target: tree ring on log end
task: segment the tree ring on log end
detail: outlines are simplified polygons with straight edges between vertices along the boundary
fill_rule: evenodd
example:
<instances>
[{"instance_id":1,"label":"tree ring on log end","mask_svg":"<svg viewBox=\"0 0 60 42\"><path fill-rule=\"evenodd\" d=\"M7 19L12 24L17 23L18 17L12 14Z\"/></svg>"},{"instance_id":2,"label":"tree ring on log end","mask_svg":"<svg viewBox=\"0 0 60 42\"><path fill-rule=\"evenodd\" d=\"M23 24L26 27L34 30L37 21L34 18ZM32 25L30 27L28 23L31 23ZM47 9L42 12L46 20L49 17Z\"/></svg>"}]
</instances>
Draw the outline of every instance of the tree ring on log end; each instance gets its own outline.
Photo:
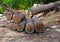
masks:
<instances>
[{"instance_id":1,"label":"tree ring on log end","mask_svg":"<svg viewBox=\"0 0 60 42\"><path fill-rule=\"evenodd\" d=\"M29 18L28 20L27 18L27 23L25 28L25 32L28 33L33 33L34 31L34 26L31 18Z\"/></svg>"},{"instance_id":2,"label":"tree ring on log end","mask_svg":"<svg viewBox=\"0 0 60 42\"><path fill-rule=\"evenodd\" d=\"M23 14L15 14L12 20L13 20L14 23L18 23L25 19L25 15Z\"/></svg>"},{"instance_id":3,"label":"tree ring on log end","mask_svg":"<svg viewBox=\"0 0 60 42\"><path fill-rule=\"evenodd\" d=\"M24 31L26 24L26 20L25 19L17 25L17 30L20 31Z\"/></svg>"},{"instance_id":4,"label":"tree ring on log end","mask_svg":"<svg viewBox=\"0 0 60 42\"><path fill-rule=\"evenodd\" d=\"M33 17L35 18L32 18L34 26L34 28L37 33L45 31L44 30L44 24L40 22L40 21L37 17Z\"/></svg>"}]
</instances>

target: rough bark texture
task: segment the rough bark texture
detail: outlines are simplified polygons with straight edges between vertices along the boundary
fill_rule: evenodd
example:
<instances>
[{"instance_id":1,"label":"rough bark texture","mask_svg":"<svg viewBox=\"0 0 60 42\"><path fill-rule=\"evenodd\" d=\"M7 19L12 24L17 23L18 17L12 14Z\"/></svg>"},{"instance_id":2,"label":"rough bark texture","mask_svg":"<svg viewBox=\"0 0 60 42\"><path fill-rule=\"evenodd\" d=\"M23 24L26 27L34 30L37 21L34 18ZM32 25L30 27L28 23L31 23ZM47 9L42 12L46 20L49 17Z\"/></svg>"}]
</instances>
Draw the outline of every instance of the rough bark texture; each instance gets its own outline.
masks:
<instances>
[{"instance_id":1,"label":"rough bark texture","mask_svg":"<svg viewBox=\"0 0 60 42\"><path fill-rule=\"evenodd\" d=\"M60 6L60 1L59 1L49 4L39 6L35 6L31 7L31 9L32 15L39 14L37 13L45 12L44 16L45 15L47 15L45 14L51 10L52 10L59 8L57 7Z\"/></svg>"}]
</instances>

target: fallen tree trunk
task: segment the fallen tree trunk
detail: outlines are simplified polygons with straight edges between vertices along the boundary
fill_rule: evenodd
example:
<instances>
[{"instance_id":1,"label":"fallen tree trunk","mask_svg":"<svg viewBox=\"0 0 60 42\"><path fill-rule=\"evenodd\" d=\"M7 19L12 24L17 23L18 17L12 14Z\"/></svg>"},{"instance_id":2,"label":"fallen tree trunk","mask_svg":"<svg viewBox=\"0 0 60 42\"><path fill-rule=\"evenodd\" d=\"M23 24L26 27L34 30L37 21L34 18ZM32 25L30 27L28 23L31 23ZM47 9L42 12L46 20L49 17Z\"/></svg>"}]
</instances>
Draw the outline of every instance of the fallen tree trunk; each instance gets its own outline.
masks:
<instances>
[{"instance_id":1,"label":"fallen tree trunk","mask_svg":"<svg viewBox=\"0 0 60 42\"><path fill-rule=\"evenodd\" d=\"M43 12L45 12L44 16L45 15L47 15L45 14L51 10L57 9L58 7L59 5L60 7L60 1L59 1L49 4L43 5L37 6L39 5L31 7L31 14L33 15Z\"/></svg>"}]
</instances>

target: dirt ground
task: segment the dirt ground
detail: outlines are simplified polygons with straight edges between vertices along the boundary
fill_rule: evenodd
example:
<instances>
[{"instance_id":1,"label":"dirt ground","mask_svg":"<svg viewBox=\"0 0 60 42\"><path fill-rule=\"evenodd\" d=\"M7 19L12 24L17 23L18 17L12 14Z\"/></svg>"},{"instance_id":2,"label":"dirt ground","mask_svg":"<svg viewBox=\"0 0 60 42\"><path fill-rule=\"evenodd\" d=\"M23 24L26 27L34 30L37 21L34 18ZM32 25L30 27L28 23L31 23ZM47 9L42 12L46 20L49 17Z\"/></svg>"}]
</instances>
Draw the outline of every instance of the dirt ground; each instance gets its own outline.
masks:
<instances>
[{"instance_id":1,"label":"dirt ground","mask_svg":"<svg viewBox=\"0 0 60 42\"><path fill-rule=\"evenodd\" d=\"M3 22L2 18L1 20L0 18L1 21L2 20L1 22L0 20L0 41L1 42L60 42L60 24L56 24L51 26L52 27L47 29L43 32L45 33L38 33L28 34L24 32L19 32L15 30L14 31L11 27L3 26L4 25L12 25L9 23L7 24L5 21ZM46 18L43 22L47 22L45 20L47 20ZM50 19L48 16L48 20ZM56 16L56 15L55 14L55 16ZM47 24L48 26L48 23Z\"/></svg>"}]
</instances>

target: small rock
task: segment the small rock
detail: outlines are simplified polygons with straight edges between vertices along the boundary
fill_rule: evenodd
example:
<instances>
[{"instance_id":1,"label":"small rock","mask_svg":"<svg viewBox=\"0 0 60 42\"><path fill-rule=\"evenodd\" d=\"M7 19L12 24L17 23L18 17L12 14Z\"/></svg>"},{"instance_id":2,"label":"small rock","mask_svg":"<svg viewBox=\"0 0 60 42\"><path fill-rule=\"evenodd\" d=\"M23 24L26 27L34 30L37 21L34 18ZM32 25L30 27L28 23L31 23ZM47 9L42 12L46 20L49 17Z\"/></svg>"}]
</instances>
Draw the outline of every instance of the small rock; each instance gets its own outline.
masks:
<instances>
[{"instance_id":1,"label":"small rock","mask_svg":"<svg viewBox=\"0 0 60 42\"><path fill-rule=\"evenodd\" d=\"M51 28L57 28L57 25L53 25L55 26L51 26Z\"/></svg>"},{"instance_id":2,"label":"small rock","mask_svg":"<svg viewBox=\"0 0 60 42\"><path fill-rule=\"evenodd\" d=\"M0 14L0 18L1 17L4 15Z\"/></svg>"},{"instance_id":3,"label":"small rock","mask_svg":"<svg viewBox=\"0 0 60 42\"><path fill-rule=\"evenodd\" d=\"M54 29L59 32L60 32L60 29Z\"/></svg>"}]
</instances>

